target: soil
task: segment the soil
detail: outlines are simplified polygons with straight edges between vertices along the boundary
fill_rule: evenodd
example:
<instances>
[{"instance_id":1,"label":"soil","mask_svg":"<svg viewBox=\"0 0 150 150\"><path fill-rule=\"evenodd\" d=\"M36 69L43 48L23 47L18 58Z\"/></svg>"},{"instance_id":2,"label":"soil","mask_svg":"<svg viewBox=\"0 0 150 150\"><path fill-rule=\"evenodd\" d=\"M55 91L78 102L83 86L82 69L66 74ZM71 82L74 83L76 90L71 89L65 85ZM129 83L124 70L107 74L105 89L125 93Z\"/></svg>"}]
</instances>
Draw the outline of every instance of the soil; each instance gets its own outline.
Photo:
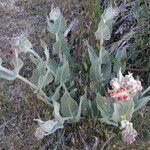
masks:
<instances>
[{"instance_id":1,"label":"soil","mask_svg":"<svg viewBox=\"0 0 150 150\"><path fill-rule=\"evenodd\" d=\"M39 100L36 97L31 90L29 86L19 80L11 81L7 81L3 79L0 79L0 139L0 149L5 150L29 150L40 149L45 143L41 144L41 141L38 141L34 136L35 129L37 128L37 123L33 120L38 117L38 115L45 117L46 115L49 116L50 110ZM11 63L11 56L7 56L7 52L11 49L11 44L10 42L12 37L18 36L24 34L28 35L34 46L35 46L40 38L45 34L46 30L46 16L50 11L53 0L30 0L32 1L26 0L0 0L0 16L1 20L0 25L0 54L5 62L8 68ZM24 76L28 76L28 72L32 69L32 67L24 55L20 57L22 57L27 68L25 72L21 72Z\"/></svg>"}]
</instances>

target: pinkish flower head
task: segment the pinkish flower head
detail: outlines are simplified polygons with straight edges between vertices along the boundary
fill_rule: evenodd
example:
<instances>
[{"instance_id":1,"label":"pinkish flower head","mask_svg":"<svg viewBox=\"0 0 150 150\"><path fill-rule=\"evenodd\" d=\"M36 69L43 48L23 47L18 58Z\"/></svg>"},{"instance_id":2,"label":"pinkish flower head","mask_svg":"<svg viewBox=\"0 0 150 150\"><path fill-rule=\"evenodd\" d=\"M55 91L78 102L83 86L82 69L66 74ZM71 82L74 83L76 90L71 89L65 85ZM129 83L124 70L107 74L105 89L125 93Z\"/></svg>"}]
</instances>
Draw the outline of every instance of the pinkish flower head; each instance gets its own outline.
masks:
<instances>
[{"instance_id":1,"label":"pinkish flower head","mask_svg":"<svg viewBox=\"0 0 150 150\"><path fill-rule=\"evenodd\" d=\"M120 84L118 83L118 79L117 78L113 78L110 82L111 85L113 89L119 89L120 88Z\"/></svg>"},{"instance_id":2,"label":"pinkish flower head","mask_svg":"<svg viewBox=\"0 0 150 150\"><path fill-rule=\"evenodd\" d=\"M45 133L41 128L37 128L34 134L37 139L40 140L44 138Z\"/></svg>"},{"instance_id":3,"label":"pinkish flower head","mask_svg":"<svg viewBox=\"0 0 150 150\"><path fill-rule=\"evenodd\" d=\"M113 89L108 91L107 95L106 93L107 96L115 98L115 99L120 101L129 100L137 91L141 91L142 89L141 82L139 80L135 80L132 75L132 73L129 73L129 74L123 77L121 73L121 78L113 78L110 82L111 85Z\"/></svg>"},{"instance_id":4,"label":"pinkish flower head","mask_svg":"<svg viewBox=\"0 0 150 150\"><path fill-rule=\"evenodd\" d=\"M133 143L135 140L136 135L137 137L137 131L135 129L131 128L126 128L122 131L121 135L122 133L122 137L123 141L127 142L129 144Z\"/></svg>"}]
</instances>

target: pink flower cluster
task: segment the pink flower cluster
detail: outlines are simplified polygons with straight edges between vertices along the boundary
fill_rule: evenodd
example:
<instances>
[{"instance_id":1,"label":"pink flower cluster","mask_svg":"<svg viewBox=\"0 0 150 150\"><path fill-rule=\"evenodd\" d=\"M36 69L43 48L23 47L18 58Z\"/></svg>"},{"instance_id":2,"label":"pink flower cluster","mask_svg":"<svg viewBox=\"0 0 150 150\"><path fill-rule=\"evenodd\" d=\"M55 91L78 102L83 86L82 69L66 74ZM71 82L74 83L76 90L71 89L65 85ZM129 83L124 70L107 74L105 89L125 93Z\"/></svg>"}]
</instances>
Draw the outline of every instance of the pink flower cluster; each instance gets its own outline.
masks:
<instances>
[{"instance_id":1,"label":"pink flower cluster","mask_svg":"<svg viewBox=\"0 0 150 150\"><path fill-rule=\"evenodd\" d=\"M127 142L129 144L133 143L135 140L136 135L137 137L137 131L135 129L131 128L127 128L123 130L121 134L122 134L122 137L123 141Z\"/></svg>"},{"instance_id":2,"label":"pink flower cluster","mask_svg":"<svg viewBox=\"0 0 150 150\"><path fill-rule=\"evenodd\" d=\"M41 128L37 128L34 134L37 139L40 140L44 138L45 133Z\"/></svg>"},{"instance_id":3,"label":"pink flower cluster","mask_svg":"<svg viewBox=\"0 0 150 150\"><path fill-rule=\"evenodd\" d=\"M122 75L120 79L116 78L113 78L110 82L111 85L113 89L108 91L108 93L106 95L110 97L112 97L120 101L129 100L131 96L133 96L137 91L141 91L142 89L141 82L139 80L135 80L132 75L132 73L129 73L129 74L123 77Z\"/></svg>"}]
</instances>

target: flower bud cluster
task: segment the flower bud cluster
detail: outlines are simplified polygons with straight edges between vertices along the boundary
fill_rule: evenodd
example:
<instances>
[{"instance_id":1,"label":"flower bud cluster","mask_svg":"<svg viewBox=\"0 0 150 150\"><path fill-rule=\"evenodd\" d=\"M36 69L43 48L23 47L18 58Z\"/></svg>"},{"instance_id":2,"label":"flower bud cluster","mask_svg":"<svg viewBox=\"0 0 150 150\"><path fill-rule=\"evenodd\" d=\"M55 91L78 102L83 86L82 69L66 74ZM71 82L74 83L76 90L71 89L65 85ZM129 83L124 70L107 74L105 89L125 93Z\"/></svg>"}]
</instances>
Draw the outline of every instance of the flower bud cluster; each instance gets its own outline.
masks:
<instances>
[{"instance_id":1,"label":"flower bud cluster","mask_svg":"<svg viewBox=\"0 0 150 150\"><path fill-rule=\"evenodd\" d=\"M121 134L122 134L122 137L123 141L127 142L129 144L133 143L135 140L136 135L137 137L137 132L133 127L132 123L128 122L130 121L124 120L122 121L121 122L121 128L125 128L124 129Z\"/></svg>"},{"instance_id":2,"label":"flower bud cluster","mask_svg":"<svg viewBox=\"0 0 150 150\"><path fill-rule=\"evenodd\" d=\"M45 134L45 133L41 128L37 128L34 134L37 139L40 140L44 138Z\"/></svg>"},{"instance_id":3,"label":"flower bud cluster","mask_svg":"<svg viewBox=\"0 0 150 150\"><path fill-rule=\"evenodd\" d=\"M132 96L138 91L141 91L142 89L141 82L139 80L135 80L132 75L132 73L129 73L129 74L123 77L122 75L121 79L115 78L113 78L110 82L111 85L113 89L108 91L107 96L112 97L120 101L129 100L131 97Z\"/></svg>"}]
</instances>

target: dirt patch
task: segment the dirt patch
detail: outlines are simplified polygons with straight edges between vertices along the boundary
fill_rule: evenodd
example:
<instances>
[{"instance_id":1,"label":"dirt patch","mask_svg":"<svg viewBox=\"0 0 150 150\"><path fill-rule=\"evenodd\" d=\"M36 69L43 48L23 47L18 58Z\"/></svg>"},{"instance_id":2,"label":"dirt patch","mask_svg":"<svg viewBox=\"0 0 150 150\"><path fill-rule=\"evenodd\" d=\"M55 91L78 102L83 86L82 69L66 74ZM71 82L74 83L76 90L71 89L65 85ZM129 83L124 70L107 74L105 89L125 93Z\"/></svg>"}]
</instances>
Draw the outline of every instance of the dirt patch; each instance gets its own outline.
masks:
<instances>
[{"instance_id":1,"label":"dirt patch","mask_svg":"<svg viewBox=\"0 0 150 150\"><path fill-rule=\"evenodd\" d=\"M39 145L42 145L40 140L38 142L34 136L34 131L37 127L37 124L33 120L39 115L44 118L50 117L50 109L44 104L35 97L37 96L33 94L30 87L18 80L13 81L13 82L0 79L0 139L0 149L11 150L28 150L39 149ZM0 52L5 52L10 50L10 39L15 36L23 34L27 34L30 39L33 43L34 47L38 42L37 38L41 37L46 31L46 16L49 12L52 1L48 0L34 0L30 1L26 0L0 0L0 16L1 20L0 25ZM32 71L32 67L28 61L25 56L22 56L24 61L27 68L24 72L20 72L25 76L29 77L27 73ZM4 53L0 53L1 57L10 64L11 58L5 57Z\"/></svg>"}]
</instances>

